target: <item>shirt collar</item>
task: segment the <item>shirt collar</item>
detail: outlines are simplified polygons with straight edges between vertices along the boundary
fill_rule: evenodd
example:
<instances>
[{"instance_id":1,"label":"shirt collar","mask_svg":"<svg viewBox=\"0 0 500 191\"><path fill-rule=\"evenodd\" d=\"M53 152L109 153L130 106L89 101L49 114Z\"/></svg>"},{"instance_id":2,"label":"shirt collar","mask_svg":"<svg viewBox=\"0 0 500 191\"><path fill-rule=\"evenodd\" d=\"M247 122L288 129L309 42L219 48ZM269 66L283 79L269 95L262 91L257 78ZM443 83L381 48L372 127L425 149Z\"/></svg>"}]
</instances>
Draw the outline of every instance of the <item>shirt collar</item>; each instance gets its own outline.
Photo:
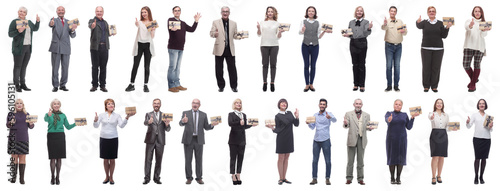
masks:
<instances>
[{"instance_id":1,"label":"shirt collar","mask_svg":"<svg viewBox=\"0 0 500 191\"><path fill-rule=\"evenodd\" d=\"M361 23L364 19L365 18L361 18L358 20L359 19L355 19L355 21L360 21Z\"/></svg>"},{"instance_id":2,"label":"shirt collar","mask_svg":"<svg viewBox=\"0 0 500 191\"><path fill-rule=\"evenodd\" d=\"M306 21L311 22L316 21L316 19L312 19L312 20L308 18L306 18Z\"/></svg>"},{"instance_id":3,"label":"shirt collar","mask_svg":"<svg viewBox=\"0 0 500 191\"><path fill-rule=\"evenodd\" d=\"M286 114L286 111L281 111L280 109L279 114Z\"/></svg>"}]
</instances>

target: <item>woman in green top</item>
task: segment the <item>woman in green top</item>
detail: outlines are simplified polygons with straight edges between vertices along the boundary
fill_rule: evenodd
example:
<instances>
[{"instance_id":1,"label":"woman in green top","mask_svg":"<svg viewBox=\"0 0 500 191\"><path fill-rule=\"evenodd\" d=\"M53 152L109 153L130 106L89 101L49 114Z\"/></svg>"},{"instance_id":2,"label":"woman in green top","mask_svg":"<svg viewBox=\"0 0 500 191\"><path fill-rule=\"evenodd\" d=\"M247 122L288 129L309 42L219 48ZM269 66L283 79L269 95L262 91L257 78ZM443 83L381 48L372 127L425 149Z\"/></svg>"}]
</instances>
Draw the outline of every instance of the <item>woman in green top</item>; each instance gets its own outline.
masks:
<instances>
[{"instance_id":1,"label":"woman in green top","mask_svg":"<svg viewBox=\"0 0 500 191\"><path fill-rule=\"evenodd\" d=\"M66 157L66 147L64 129L65 128L69 130L76 126L75 123L69 124L66 116L60 111L61 103L58 99L54 99L50 104L51 108L44 118L44 121L48 122L47 144L49 157L50 161L51 175L51 184L53 185L55 184L60 185L59 176L62 164L61 163L61 159ZM54 172L56 169L57 166L57 174L54 178Z\"/></svg>"}]
</instances>

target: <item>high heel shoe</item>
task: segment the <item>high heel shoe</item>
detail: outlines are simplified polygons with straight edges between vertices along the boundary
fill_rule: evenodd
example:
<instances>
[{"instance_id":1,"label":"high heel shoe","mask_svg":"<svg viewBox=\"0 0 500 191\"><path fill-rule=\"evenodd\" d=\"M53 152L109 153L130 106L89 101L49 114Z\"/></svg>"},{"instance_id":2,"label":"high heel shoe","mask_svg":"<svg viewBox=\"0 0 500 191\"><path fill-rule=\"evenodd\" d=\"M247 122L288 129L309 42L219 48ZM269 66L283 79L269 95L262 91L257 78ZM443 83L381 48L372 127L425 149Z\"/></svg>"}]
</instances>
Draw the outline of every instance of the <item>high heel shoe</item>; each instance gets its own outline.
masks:
<instances>
[{"instance_id":1,"label":"high heel shoe","mask_svg":"<svg viewBox=\"0 0 500 191\"><path fill-rule=\"evenodd\" d=\"M432 180L431 184L432 182L432 185L436 185L436 178L433 177Z\"/></svg>"},{"instance_id":2,"label":"high heel shoe","mask_svg":"<svg viewBox=\"0 0 500 191\"><path fill-rule=\"evenodd\" d=\"M105 184L109 183L109 179L107 179L101 183Z\"/></svg>"},{"instance_id":3,"label":"high heel shoe","mask_svg":"<svg viewBox=\"0 0 500 191\"><path fill-rule=\"evenodd\" d=\"M440 176L436 176L437 181L438 183L442 183L442 180Z\"/></svg>"},{"instance_id":4,"label":"high heel shoe","mask_svg":"<svg viewBox=\"0 0 500 191\"><path fill-rule=\"evenodd\" d=\"M353 87L353 91L357 91L358 90L358 86L354 86L356 87Z\"/></svg>"},{"instance_id":5,"label":"high heel shoe","mask_svg":"<svg viewBox=\"0 0 500 191\"><path fill-rule=\"evenodd\" d=\"M57 186L58 184L59 186L60 182L59 177L56 176L55 182Z\"/></svg>"},{"instance_id":6,"label":"high heel shoe","mask_svg":"<svg viewBox=\"0 0 500 191\"><path fill-rule=\"evenodd\" d=\"M51 185L54 185L55 183L55 177L53 175L51 178Z\"/></svg>"},{"instance_id":7,"label":"high heel shoe","mask_svg":"<svg viewBox=\"0 0 500 191\"><path fill-rule=\"evenodd\" d=\"M232 179L233 185L237 185L238 183L237 179L235 175L232 175ZM235 181L235 179L236 179L236 180Z\"/></svg>"}]
</instances>

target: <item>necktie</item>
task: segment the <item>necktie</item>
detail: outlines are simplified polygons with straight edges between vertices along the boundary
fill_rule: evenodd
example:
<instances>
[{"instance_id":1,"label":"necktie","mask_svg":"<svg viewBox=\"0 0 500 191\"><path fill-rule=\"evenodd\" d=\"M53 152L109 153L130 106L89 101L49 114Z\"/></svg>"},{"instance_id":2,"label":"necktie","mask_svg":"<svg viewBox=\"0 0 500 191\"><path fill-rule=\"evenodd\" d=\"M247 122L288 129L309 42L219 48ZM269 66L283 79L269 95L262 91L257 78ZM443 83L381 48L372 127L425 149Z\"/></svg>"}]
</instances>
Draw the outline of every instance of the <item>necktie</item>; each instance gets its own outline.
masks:
<instances>
[{"instance_id":1,"label":"necktie","mask_svg":"<svg viewBox=\"0 0 500 191\"><path fill-rule=\"evenodd\" d=\"M224 22L225 32L224 30L225 34L225 45L228 46L229 41L228 32L229 34L228 29L228 21L226 22Z\"/></svg>"},{"instance_id":2,"label":"necktie","mask_svg":"<svg viewBox=\"0 0 500 191\"><path fill-rule=\"evenodd\" d=\"M361 21L359 20L357 20L355 26L360 26Z\"/></svg>"},{"instance_id":3,"label":"necktie","mask_svg":"<svg viewBox=\"0 0 500 191\"><path fill-rule=\"evenodd\" d=\"M64 19L61 19L61 21L64 28Z\"/></svg>"},{"instance_id":4,"label":"necktie","mask_svg":"<svg viewBox=\"0 0 500 191\"><path fill-rule=\"evenodd\" d=\"M199 113L195 112L194 127L195 128L194 131L194 135L196 135L197 137L198 133L198 126L197 128L198 122L197 124L198 118L198 114Z\"/></svg>"}]
</instances>

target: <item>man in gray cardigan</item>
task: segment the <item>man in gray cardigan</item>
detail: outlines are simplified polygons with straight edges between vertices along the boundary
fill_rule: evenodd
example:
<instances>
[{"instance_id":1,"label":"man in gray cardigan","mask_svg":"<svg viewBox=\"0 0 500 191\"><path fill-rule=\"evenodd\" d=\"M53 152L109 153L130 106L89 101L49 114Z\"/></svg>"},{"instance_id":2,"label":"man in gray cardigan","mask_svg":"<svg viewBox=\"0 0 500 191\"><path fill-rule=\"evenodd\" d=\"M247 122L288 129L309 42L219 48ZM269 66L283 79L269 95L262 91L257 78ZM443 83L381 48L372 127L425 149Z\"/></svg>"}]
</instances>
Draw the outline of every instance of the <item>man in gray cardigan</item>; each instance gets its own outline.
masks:
<instances>
[{"instance_id":1,"label":"man in gray cardigan","mask_svg":"<svg viewBox=\"0 0 500 191\"><path fill-rule=\"evenodd\" d=\"M99 85L101 91L107 92L106 85L106 70L108 58L108 51L110 47L109 42L109 36L110 36L108 23L102 17L104 12L102 6L98 6L95 10L95 17L89 20L88 26L91 30L90 47L91 56L92 64L92 88L89 90L92 92L96 91Z\"/></svg>"}]
</instances>

